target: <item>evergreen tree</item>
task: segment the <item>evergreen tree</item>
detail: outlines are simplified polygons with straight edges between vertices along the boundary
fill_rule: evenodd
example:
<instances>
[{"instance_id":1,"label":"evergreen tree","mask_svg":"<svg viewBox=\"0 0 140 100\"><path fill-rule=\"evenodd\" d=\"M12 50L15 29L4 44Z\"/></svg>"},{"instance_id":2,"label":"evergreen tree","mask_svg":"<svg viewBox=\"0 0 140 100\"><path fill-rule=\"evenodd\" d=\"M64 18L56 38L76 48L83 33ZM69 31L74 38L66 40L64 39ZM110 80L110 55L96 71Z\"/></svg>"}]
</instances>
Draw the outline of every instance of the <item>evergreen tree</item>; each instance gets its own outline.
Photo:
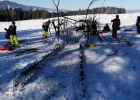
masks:
<instances>
[{"instance_id":1,"label":"evergreen tree","mask_svg":"<svg viewBox=\"0 0 140 100\"><path fill-rule=\"evenodd\" d=\"M11 21L23 20L36 19L40 19L44 18L42 19L46 18L57 17L57 16L55 13L51 13L45 10L34 10L30 9L29 11L22 10L21 8L10 8L8 9L0 9L0 20L3 21L8 21L6 20ZM126 12L125 8L109 7L109 6L107 7L97 8L89 9L88 14L122 14L126 13ZM76 11L60 12L59 11L59 16L64 16L79 15L85 15L87 10L82 10L80 9Z\"/></svg>"}]
</instances>

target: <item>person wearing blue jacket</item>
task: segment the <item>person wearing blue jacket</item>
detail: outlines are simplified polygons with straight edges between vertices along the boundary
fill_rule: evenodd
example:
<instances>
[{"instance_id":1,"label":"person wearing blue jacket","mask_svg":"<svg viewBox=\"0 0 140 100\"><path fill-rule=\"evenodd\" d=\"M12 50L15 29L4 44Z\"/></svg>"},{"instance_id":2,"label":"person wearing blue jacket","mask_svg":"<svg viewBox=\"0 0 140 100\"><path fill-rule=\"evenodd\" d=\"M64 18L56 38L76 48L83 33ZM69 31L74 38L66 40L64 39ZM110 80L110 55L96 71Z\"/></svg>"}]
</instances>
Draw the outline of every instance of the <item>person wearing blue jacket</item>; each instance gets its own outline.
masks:
<instances>
[{"instance_id":1,"label":"person wearing blue jacket","mask_svg":"<svg viewBox=\"0 0 140 100\"><path fill-rule=\"evenodd\" d=\"M13 23L9 26L9 29L4 28L6 29L4 30L8 30L10 37L10 39L11 45L16 46L14 45L19 46L19 42L16 35L16 28L18 27L15 26L15 22L11 22Z\"/></svg>"}]
</instances>

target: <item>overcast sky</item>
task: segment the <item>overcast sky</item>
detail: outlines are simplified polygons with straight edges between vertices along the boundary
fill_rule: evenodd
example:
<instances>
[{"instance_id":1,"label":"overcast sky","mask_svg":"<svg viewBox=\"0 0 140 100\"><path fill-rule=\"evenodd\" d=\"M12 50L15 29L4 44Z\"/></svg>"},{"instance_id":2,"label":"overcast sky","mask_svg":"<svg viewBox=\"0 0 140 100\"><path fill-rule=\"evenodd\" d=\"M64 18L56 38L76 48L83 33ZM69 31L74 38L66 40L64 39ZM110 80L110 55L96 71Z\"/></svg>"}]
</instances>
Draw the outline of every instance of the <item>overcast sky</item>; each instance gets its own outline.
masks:
<instances>
[{"instance_id":1,"label":"overcast sky","mask_svg":"<svg viewBox=\"0 0 140 100\"><path fill-rule=\"evenodd\" d=\"M103 7L104 5L105 7L108 6L119 7L126 8L126 10L139 10L140 8L140 0L105 0ZM74 10L78 10L79 8L82 9L86 9L88 6L91 0L60 0L60 4L59 9ZM36 6L48 8L55 8L55 6L53 4L52 0L10 0L8 1L15 2L21 4L29 5L32 6ZM93 4L92 4L90 8L99 7L103 6L102 5L104 0L99 0L97 1ZM53 0L57 3L59 1L57 0Z\"/></svg>"}]
</instances>

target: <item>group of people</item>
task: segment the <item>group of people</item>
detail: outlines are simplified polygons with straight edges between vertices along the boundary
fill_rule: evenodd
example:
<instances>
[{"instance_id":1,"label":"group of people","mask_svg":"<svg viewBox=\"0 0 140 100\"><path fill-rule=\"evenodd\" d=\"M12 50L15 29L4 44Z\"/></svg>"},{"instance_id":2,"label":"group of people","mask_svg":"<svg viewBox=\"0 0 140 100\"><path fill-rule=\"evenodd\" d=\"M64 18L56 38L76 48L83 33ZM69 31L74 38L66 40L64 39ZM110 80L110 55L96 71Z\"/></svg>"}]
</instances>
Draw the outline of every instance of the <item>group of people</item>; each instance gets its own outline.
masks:
<instances>
[{"instance_id":1,"label":"group of people","mask_svg":"<svg viewBox=\"0 0 140 100\"><path fill-rule=\"evenodd\" d=\"M117 30L120 30L120 26L121 22L120 23L119 15L116 15L116 18L110 21L113 22L112 27L112 37L115 38L117 37ZM137 33L140 34L140 16L137 17L136 25Z\"/></svg>"},{"instance_id":2,"label":"group of people","mask_svg":"<svg viewBox=\"0 0 140 100\"><path fill-rule=\"evenodd\" d=\"M17 28L15 24L17 24L13 21L7 30L6 28L3 30L6 30L8 34L6 34L6 38L10 39L10 41L11 45L18 46L19 46L19 42L17 37L16 34L16 28ZM116 18L112 20L111 19L112 25L112 36L113 38L117 38L117 30L121 29L120 28L120 24L121 24L119 17L119 15L116 15ZM49 20L45 22L44 22L42 26L42 28L44 29L44 33L43 35L42 33L43 37L47 38L48 34L49 24L50 26L51 21ZM138 16L137 19L136 25L138 33L139 35L140 33L140 16ZM110 29L108 25L107 23L106 26L105 25L102 31L110 31ZM85 27L82 23L82 26L77 28L76 31L86 28ZM55 25L53 25L54 27L55 29ZM53 21L52 24L54 24Z\"/></svg>"},{"instance_id":3,"label":"group of people","mask_svg":"<svg viewBox=\"0 0 140 100\"><path fill-rule=\"evenodd\" d=\"M120 23L119 15L116 15L116 18L110 21L113 22L112 27L112 36L113 38L117 38L117 30L120 30L120 26L121 22ZM137 33L140 34L140 16L137 17L136 25ZM109 26L107 25L106 25L103 30L106 30L108 28L105 28Z\"/></svg>"},{"instance_id":4,"label":"group of people","mask_svg":"<svg viewBox=\"0 0 140 100\"><path fill-rule=\"evenodd\" d=\"M9 43L10 46L19 47L19 40L18 40L16 31L17 27L15 22L13 21L7 30L7 28L4 28L4 30L6 30L5 38L8 39L10 39L10 45ZM50 19L49 21L43 23L42 28L44 28L44 32L46 33L44 33L43 35L42 33L43 37L47 38L49 25L51 23Z\"/></svg>"},{"instance_id":5,"label":"group of people","mask_svg":"<svg viewBox=\"0 0 140 100\"><path fill-rule=\"evenodd\" d=\"M112 27L112 36L113 38L117 38L117 30L121 29L120 28L120 22L119 15L116 15L116 18L110 21L113 22ZM91 25L92 34L96 33L97 31L96 23L95 23ZM102 33L110 31L110 26L109 28L108 24L106 24L103 29L100 33ZM82 25L78 27L76 27L76 31L83 30L84 30L86 26L82 23ZM139 29L140 29L140 28L139 27Z\"/></svg>"},{"instance_id":6,"label":"group of people","mask_svg":"<svg viewBox=\"0 0 140 100\"><path fill-rule=\"evenodd\" d=\"M112 27L112 36L113 38L117 38L117 30L121 29L120 28L120 22L119 15L116 15L116 18L110 21L113 22ZM47 38L48 33L48 29L51 22L49 19L48 21L47 21L43 23L42 27L44 30L44 32L43 37ZM78 27L76 27L76 31L80 30L84 30L85 28L85 26L82 22L82 25ZM105 25L102 31L108 31L106 32L110 31L110 27L108 25L107 23L106 26ZM94 27L93 27L91 28L96 28ZM54 24L53 26L55 26ZM93 26L93 25L92 24L92 26ZM140 28L139 27L139 29L140 29Z\"/></svg>"},{"instance_id":7,"label":"group of people","mask_svg":"<svg viewBox=\"0 0 140 100\"><path fill-rule=\"evenodd\" d=\"M113 22L112 27L112 36L113 38L117 38L117 30L121 29L120 28L120 22L119 15L116 15L116 18L110 21ZM102 31L103 33L105 31L106 32L110 31L110 28L107 23L106 26L105 25Z\"/></svg>"},{"instance_id":8,"label":"group of people","mask_svg":"<svg viewBox=\"0 0 140 100\"><path fill-rule=\"evenodd\" d=\"M3 30L6 30L8 34L6 34L6 38L9 39L10 39L10 44L14 46L19 46L19 42L16 34L16 28L17 28L15 24L17 24L13 21L7 30L6 28ZM120 20L118 15L116 15L116 18L110 21L113 22L112 29L113 27L112 36L114 38L118 37L117 36L117 31L119 28L120 24ZM48 34L48 29L51 22L49 19L48 21L44 22L42 26L42 27L44 30L44 34L42 34L44 38L47 38ZM106 25L103 29L103 31L110 31L110 29L107 23ZM76 31L83 29L84 29L85 26L82 24L82 27L78 27ZM55 26L54 24L53 26Z\"/></svg>"}]
</instances>

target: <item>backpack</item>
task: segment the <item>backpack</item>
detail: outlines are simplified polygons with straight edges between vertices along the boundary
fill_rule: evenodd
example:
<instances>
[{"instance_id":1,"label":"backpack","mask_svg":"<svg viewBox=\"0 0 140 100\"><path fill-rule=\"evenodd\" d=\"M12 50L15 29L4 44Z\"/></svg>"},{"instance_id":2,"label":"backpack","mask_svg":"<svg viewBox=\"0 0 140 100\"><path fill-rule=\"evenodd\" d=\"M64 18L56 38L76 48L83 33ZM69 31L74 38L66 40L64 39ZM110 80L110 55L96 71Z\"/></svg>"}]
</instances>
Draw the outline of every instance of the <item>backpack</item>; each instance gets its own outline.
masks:
<instances>
[{"instance_id":1,"label":"backpack","mask_svg":"<svg viewBox=\"0 0 140 100\"><path fill-rule=\"evenodd\" d=\"M47 22L45 22L42 24L42 28L45 28L45 25L47 25Z\"/></svg>"},{"instance_id":2,"label":"backpack","mask_svg":"<svg viewBox=\"0 0 140 100\"><path fill-rule=\"evenodd\" d=\"M7 39L10 39L10 36L8 30L5 35L6 40Z\"/></svg>"}]
</instances>

